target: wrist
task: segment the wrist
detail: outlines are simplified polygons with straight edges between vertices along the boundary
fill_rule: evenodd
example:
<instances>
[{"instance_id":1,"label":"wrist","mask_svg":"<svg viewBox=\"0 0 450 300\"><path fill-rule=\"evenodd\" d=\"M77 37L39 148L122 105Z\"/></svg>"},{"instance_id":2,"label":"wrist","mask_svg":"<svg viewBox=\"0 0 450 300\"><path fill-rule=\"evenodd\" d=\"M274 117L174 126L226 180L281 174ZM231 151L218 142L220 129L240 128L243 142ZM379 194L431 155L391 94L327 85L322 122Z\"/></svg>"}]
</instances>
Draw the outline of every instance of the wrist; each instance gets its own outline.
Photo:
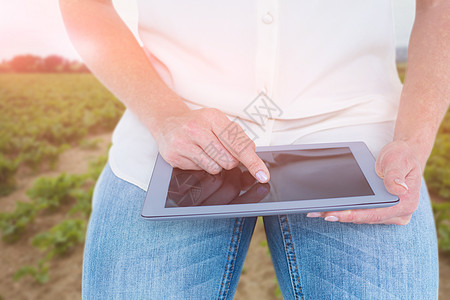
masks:
<instances>
[{"instance_id":1,"label":"wrist","mask_svg":"<svg viewBox=\"0 0 450 300\"><path fill-rule=\"evenodd\" d=\"M395 136L394 138L394 142L400 142L405 144L412 152L417 160L417 161L421 168L422 173L424 169L427 161L432 149L434 141L434 137L430 140L429 138L425 138L418 136L411 137L407 137Z\"/></svg>"},{"instance_id":2,"label":"wrist","mask_svg":"<svg viewBox=\"0 0 450 300\"><path fill-rule=\"evenodd\" d=\"M158 111L154 111L151 117L144 118L143 122L154 138L158 144L161 137L169 126L176 124L176 119L185 114L191 111L183 102L182 105L170 106L170 105L163 109Z\"/></svg>"}]
</instances>

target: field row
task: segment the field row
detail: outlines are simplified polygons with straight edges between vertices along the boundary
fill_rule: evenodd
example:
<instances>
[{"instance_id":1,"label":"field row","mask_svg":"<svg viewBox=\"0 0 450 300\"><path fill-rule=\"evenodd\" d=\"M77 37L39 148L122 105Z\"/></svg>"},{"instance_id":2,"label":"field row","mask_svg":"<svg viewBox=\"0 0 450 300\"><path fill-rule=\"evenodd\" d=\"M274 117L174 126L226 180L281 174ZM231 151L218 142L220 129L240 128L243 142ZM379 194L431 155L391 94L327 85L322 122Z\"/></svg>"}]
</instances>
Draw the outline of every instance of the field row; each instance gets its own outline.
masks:
<instances>
[{"instance_id":1,"label":"field row","mask_svg":"<svg viewBox=\"0 0 450 300\"><path fill-rule=\"evenodd\" d=\"M44 163L54 167L60 153L74 145L79 145L87 135L102 132L111 131L119 119L124 109L123 105L90 74L0 74L0 195L7 195L14 187L14 178L18 168L23 165L36 170Z\"/></svg>"}]
</instances>

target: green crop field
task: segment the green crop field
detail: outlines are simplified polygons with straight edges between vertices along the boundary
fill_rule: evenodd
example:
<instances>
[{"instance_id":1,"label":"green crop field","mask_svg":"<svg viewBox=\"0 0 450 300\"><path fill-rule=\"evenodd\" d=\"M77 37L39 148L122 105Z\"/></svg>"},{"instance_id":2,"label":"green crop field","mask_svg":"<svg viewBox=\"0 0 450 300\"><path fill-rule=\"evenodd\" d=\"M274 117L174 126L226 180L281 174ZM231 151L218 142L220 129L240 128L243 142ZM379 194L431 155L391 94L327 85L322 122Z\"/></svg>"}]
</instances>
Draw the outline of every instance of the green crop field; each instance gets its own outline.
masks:
<instances>
[{"instance_id":1,"label":"green crop field","mask_svg":"<svg viewBox=\"0 0 450 300\"><path fill-rule=\"evenodd\" d=\"M0 196L9 194L14 190L17 172L21 168L28 168L37 173L44 167L48 168L57 164L58 156L68 148L87 144L85 138L93 134L112 131L124 110L124 106L112 95L90 74L0 74ZM46 231L37 233L31 240L33 246L43 251L43 257L34 265L27 265L17 271L15 275L16 280L27 275L42 283L48 280L49 261L54 257L65 253L78 244L83 243L86 223L90 213L90 202L94 184L107 158L101 157L93 163L87 173L79 175L63 174L49 178L38 178L27 192L29 202L16 202L15 210L8 212L0 212L0 228L4 242L13 243L20 240L37 218L44 218L59 210L61 205L70 205L63 221ZM425 171L425 175L431 194L440 200L434 206L441 248L450 252L450 114L448 112L439 132L435 146Z\"/></svg>"},{"instance_id":2,"label":"green crop field","mask_svg":"<svg viewBox=\"0 0 450 300\"><path fill-rule=\"evenodd\" d=\"M17 169L21 166L27 166L37 171L42 164L54 165L60 153L71 146L79 144L87 134L103 132L112 130L123 112L123 105L110 94L91 74L0 74L0 195L5 195L11 192L14 187L14 179Z\"/></svg>"},{"instance_id":3,"label":"green crop field","mask_svg":"<svg viewBox=\"0 0 450 300\"><path fill-rule=\"evenodd\" d=\"M9 195L16 187L16 176L19 168L26 168L38 175L42 169L55 167L62 152L72 147L90 147L88 137L94 134L112 131L123 112L124 106L90 74L0 74L0 196ZM32 239L32 245L42 251L43 255L35 265L25 265L16 272L14 278L17 280L28 274L38 282L43 283L49 279L48 271L50 261L53 257L62 255L84 241L86 223L90 213L90 202L95 182L106 161L105 155L92 164L87 173L78 175L67 174L63 173L53 178L40 177L27 192L30 201L22 202L18 201L13 212L0 212L0 229L2 233L2 240L7 243L13 243L22 238L37 218L44 218L56 213L65 214L65 219L51 228L38 233ZM69 205L70 209L65 213L59 208L64 205Z\"/></svg>"}]
</instances>

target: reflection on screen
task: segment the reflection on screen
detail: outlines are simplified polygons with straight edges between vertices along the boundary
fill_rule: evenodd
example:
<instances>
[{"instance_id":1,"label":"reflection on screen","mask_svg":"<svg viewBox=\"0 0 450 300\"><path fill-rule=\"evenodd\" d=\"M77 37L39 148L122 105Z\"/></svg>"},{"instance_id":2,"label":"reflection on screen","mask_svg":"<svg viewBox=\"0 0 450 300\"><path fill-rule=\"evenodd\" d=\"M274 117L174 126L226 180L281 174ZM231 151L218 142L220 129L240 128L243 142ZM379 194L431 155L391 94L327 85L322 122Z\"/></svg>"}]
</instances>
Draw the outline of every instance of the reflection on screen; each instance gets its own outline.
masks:
<instances>
[{"instance_id":1,"label":"reflection on screen","mask_svg":"<svg viewBox=\"0 0 450 300\"><path fill-rule=\"evenodd\" d=\"M356 161L348 146L336 148L263 152L258 153L269 169L271 176L269 183L261 184L252 177L245 167L241 165L231 170L225 170L215 176L204 171L184 170L174 168L172 174L165 207L176 207L216 205L303 200L307 200L374 195L372 190Z\"/></svg>"}]
</instances>

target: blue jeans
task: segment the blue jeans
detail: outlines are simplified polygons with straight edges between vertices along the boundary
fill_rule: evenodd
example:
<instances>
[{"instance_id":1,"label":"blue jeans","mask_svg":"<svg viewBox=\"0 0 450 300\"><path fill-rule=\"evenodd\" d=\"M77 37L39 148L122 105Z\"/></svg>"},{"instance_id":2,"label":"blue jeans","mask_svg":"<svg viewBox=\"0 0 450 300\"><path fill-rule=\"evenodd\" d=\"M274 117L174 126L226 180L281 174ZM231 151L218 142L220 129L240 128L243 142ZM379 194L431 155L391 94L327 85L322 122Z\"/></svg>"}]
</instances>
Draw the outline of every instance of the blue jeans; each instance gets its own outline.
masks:
<instances>
[{"instance_id":1,"label":"blue jeans","mask_svg":"<svg viewBox=\"0 0 450 300\"><path fill-rule=\"evenodd\" d=\"M92 212L85 246L83 272L83 299L233 299L243 264L256 221L256 217L167 221L146 221L140 218L140 212L146 193L139 188L116 177L107 164L97 184L94 195ZM316 218L306 218L305 214L283 215L264 217L264 224L268 242L279 284L284 298L291 299L438 299L438 259L436 235L429 197L423 183L419 207L407 226L387 225L361 225L329 222Z\"/></svg>"}]
</instances>

